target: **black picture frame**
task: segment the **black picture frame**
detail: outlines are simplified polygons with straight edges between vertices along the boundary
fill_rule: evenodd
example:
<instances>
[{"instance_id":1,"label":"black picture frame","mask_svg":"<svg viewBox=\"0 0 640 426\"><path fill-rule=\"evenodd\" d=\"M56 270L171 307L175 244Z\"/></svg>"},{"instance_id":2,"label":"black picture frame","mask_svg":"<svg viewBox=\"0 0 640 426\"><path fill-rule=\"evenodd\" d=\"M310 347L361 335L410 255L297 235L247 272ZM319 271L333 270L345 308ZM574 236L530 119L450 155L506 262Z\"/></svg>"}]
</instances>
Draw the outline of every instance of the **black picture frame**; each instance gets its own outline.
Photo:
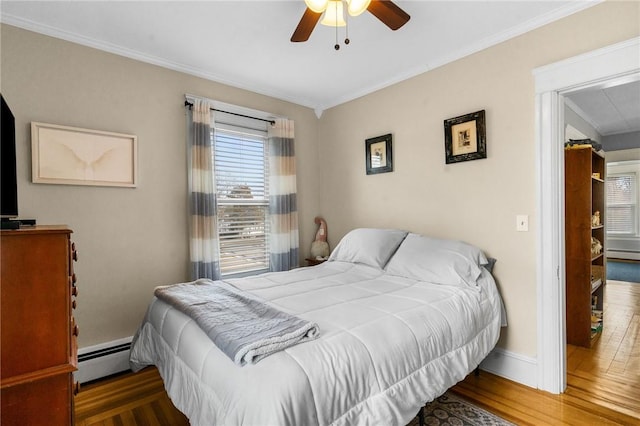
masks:
<instances>
[{"instance_id":1,"label":"black picture frame","mask_svg":"<svg viewBox=\"0 0 640 426\"><path fill-rule=\"evenodd\" d=\"M392 133L372 138L366 139L365 144L365 151L366 173L367 175L391 172L393 171L392 137Z\"/></svg>"},{"instance_id":2,"label":"black picture frame","mask_svg":"<svg viewBox=\"0 0 640 426\"><path fill-rule=\"evenodd\" d=\"M486 132L485 109L453 118L448 119L444 121L445 145L445 163L449 164L472 160L487 158L486 147Z\"/></svg>"}]
</instances>

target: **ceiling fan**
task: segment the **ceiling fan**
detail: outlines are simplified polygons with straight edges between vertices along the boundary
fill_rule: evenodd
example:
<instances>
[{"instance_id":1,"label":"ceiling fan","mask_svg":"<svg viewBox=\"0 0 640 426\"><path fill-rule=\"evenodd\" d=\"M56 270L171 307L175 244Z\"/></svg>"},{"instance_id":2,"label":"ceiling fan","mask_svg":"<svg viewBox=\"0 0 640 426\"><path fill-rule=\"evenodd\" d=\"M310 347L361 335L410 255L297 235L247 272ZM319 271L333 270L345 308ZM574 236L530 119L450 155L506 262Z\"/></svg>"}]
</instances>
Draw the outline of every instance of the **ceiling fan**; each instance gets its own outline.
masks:
<instances>
[{"instance_id":1,"label":"ceiling fan","mask_svg":"<svg viewBox=\"0 0 640 426\"><path fill-rule=\"evenodd\" d=\"M346 25L343 16L343 3L346 3L347 9L350 16L358 16L366 10L371 13L391 29L395 31L409 21L410 17L405 11L389 0L353 0L339 1L317 0L304 0L307 7L302 17L291 38L291 42L302 42L307 41L324 12L325 17L321 23L330 26L342 26ZM345 44L349 42L347 37ZM340 48L336 43L336 49Z\"/></svg>"}]
</instances>

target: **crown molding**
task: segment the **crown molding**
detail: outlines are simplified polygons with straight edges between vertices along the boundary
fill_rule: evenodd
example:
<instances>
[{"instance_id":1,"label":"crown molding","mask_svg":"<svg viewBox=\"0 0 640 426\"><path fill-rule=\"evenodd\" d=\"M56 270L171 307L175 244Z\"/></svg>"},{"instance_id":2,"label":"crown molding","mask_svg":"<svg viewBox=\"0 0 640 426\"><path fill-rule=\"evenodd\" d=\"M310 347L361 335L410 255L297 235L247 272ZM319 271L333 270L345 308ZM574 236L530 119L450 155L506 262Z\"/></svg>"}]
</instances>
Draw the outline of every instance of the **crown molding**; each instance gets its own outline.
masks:
<instances>
[{"instance_id":1,"label":"crown molding","mask_svg":"<svg viewBox=\"0 0 640 426\"><path fill-rule=\"evenodd\" d=\"M312 99L283 93L277 90L268 90L261 86L226 78L202 69L156 56L147 54L121 46L60 29L22 18L11 14L3 13L0 17L0 22L45 35L132 59L240 89L249 91L313 109L319 120L323 111L367 95L478 52L522 34L600 3L604 0L570 2L566 6L513 27L508 30L480 40L466 47L437 58L433 58L428 64L399 72L392 77L374 85L351 91L346 92L335 98L324 102L317 99Z\"/></svg>"}]
</instances>

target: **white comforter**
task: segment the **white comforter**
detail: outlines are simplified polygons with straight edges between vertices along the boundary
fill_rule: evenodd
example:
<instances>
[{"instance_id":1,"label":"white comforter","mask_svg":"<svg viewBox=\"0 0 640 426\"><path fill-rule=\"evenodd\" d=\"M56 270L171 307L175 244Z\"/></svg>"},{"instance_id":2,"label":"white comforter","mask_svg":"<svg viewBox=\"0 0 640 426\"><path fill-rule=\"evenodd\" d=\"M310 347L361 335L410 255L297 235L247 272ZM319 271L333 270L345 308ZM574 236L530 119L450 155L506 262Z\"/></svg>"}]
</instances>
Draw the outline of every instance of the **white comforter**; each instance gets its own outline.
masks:
<instances>
[{"instance_id":1,"label":"white comforter","mask_svg":"<svg viewBox=\"0 0 640 426\"><path fill-rule=\"evenodd\" d=\"M471 372L493 348L499 336L501 303L493 278L484 268L477 287L439 285L389 275L373 267L331 260L319 266L228 281L235 286L261 297L279 309L317 323L322 337L267 357L255 365L237 366L212 343L193 320L157 299L152 301L144 322L133 341L130 358L134 371L152 363L158 367L168 393L177 408L186 414L194 425L404 425L414 417L421 406L440 395Z\"/></svg>"}]
</instances>

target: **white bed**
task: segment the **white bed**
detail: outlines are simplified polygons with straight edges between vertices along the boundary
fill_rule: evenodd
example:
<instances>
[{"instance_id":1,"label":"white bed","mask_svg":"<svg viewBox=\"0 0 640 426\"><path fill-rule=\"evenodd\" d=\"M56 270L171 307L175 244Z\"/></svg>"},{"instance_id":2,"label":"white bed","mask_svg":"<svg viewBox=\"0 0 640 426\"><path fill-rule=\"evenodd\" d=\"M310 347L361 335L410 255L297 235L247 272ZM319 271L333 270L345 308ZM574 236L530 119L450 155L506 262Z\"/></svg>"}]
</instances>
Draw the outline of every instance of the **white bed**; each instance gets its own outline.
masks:
<instances>
[{"instance_id":1,"label":"white bed","mask_svg":"<svg viewBox=\"0 0 640 426\"><path fill-rule=\"evenodd\" d=\"M481 251L464 243L433 239L395 230L358 229L348 234L335 249L329 261L317 266L226 281L236 287L260 297L276 308L318 324L321 337L273 354L256 363L240 367L217 348L192 319L155 297L132 345L130 360L134 372L148 365L156 365L175 406L188 416L192 425L401 425L409 422L424 404L440 395L475 369L496 344L503 319L501 302L493 277L483 265L489 263Z\"/></svg>"}]
</instances>

